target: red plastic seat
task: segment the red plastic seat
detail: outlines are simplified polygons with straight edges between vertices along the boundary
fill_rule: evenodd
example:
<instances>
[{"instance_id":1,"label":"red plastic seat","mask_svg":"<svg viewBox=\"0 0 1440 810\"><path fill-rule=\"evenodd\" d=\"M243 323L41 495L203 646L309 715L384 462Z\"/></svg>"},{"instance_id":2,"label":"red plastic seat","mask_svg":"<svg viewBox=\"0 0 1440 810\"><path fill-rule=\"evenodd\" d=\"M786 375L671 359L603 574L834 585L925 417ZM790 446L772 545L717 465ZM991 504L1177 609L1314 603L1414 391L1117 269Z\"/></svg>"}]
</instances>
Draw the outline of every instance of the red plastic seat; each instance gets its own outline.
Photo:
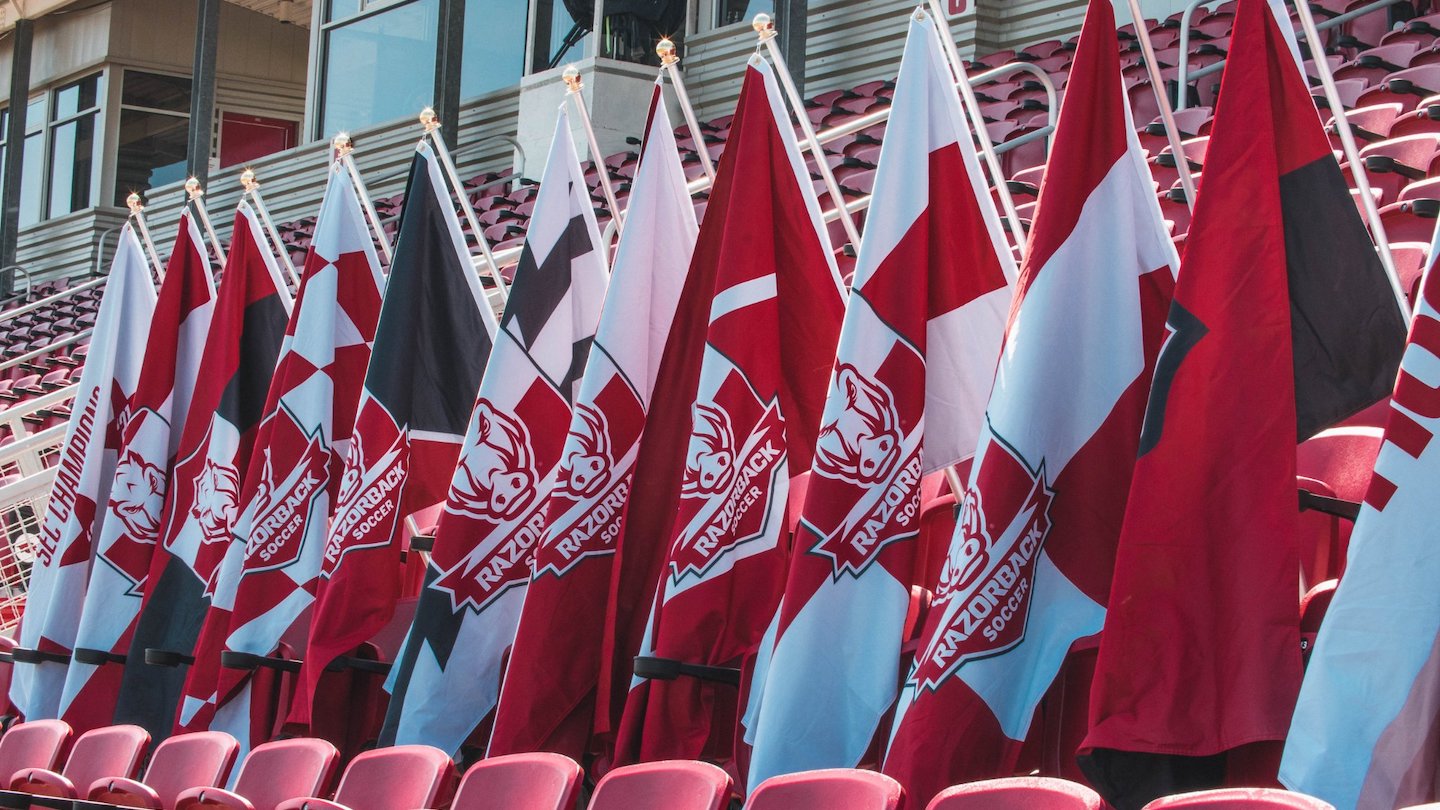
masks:
<instances>
[{"instance_id":1,"label":"red plastic seat","mask_svg":"<svg viewBox=\"0 0 1440 810\"><path fill-rule=\"evenodd\" d=\"M1297 449L1297 474L1323 482L1330 486L1339 498L1358 502L1363 500L1382 441L1382 430L1377 428L1359 427L1338 427L1326 430L1299 445Z\"/></svg>"},{"instance_id":2,"label":"red plastic seat","mask_svg":"<svg viewBox=\"0 0 1440 810\"><path fill-rule=\"evenodd\" d=\"M29 768L54 768L57 763L61 750L70 737L71 727L61 720L35 720L14 725L0 737L0 774L7 785L16 773Z\"/></svg>"},{"instance_id":3,"label":"red plastic seat","mask_svg":"<svg viewBox=\"0 0 1440 810\"><path fill-rule=\"evenodd\" d=\"M1416 108L1421 99L1440 92L1440 65L1428 64L1391 73L1378 85L1371 87L1357 99L1356 106L1367 106L1372 104L1398 102L1408 111Z\"/></svg>"},{"instance_id":4,"label":"red plastic seat","mask_svg":"<svg viewBox=\"0 0 1440 810\"><path fill-rule=\"evenodd\" d=\"M1338 579L1329 579L1319 583L1309 590L1302 598L1300 606L1300 627L1303 649L1307 655L1312 650L1321 625L1338 585Z\"/></svg>"},{"instance_id":5,"label":"red plastic seat","mask_svg":"<svg viewBox=\"0 0 1440 810\"><path fill-rule=\"evenodd\" d=\"M1157 799L1144 806L1144 810L1262 810L1268 808L1298 810L1335 810L1333 806L1319 799L1302 794L1278 789L1260 788L1232 788L1188 793Z\"/></svg>"},{"instance_id":6,"label":"red plastic seat","mask_svg":"<svg viewBox=\"0 0 1440 810\"><path fill-rule=\"evenodd\" d=\"M197 787L213 787L225 783L238 752L238 741L224 732L205 731L173 736L161 742L156 748L142 781L121 777L104 777L93 782L86 793L89 800L150 810L175 810L177 797L187 789Z\"/></svg>"},{"instance_id":7,"label":"red plastic seat","mask_svg":"<svg viewBox=\"0 0 1440 810\"><path fill-rule=\"evenodd\" d=\"M338 764L339 752L329 741L311 738L295 738L274 741L257 746L243 760L233 791L214 787L195 787L181 792L176 801L176 810L191 808L225 808L229 810L273 810L287 800L324 793L328 788Z\"/></svg>"},{"instance_id":8,"label":"red plastic seat","mask_svg":"<svg viewBox=\"0 0 1440 810\"><path fill-rule=\"evenodd\" d=\"M78 785L87 787L106 776L133 777L137 770L142 756L151 738L142 727L131 725L116 725L91 730L81 735L75 742L63 769L60 773L41 767L27 768L14 774L8 784L10 790L37 795L53 796L71 799L79 797Z\"/></svg>"},{"instance_id":9,"label":"red plastic seat","mask_svg":"<svg viewBox=\"0 0 1440 810\"><path fill-rule=\"evenodd\" d=\"M1419 49L1419 44L1411 42L1396 42L1375 47L1361 52L1352 60L1339 67L1334 74L1335 79L1362 77L1376 84L1389 75L1409 67L1411 59Z\"/></svg>"},{"instance_id":10,"label":"red plastic seat","mask_svg":"<svg viewBox=\"0 0 1440 810\"><path fill-rule=\"evenodd\" d=\"M851 769L827 769L777 776L766 780L753 790L744 807L748 810L895 810L899 807L903 793L901 786L892 778L876 772Z\"/></svg>"},{"instance_id":11,"label":"red plastic seat","mask_svg":"<svg viewBox=\"0 0 1440 810\"><path fill-rule=\"evenodd\" d=\"M1100 810L1104 805L1102 798L1089 787L1068 780L1043 777L1015 777L986 780L955 786L942 791L927 805L927 810Z\"/></svg>"},{"instance_id":12,"label":"red plastic seat","mask_svg":"<svg viewBox=\"0 0 1440 810\"><path fill-rule=\"evenodd\" d=\"M314 797L290 799L280 804L276 810L347 810L352 807L361 810L410 810L441 805L453 785L454 768L449 756L439 749L424 745L406 745L367 751L356 756L345 770L332 801Z\"/></svg>"},{"instance_id":13,"label":"red plastic seat","mask_svg":"<svg viewBox=\"0 0 1440 810\"><path fill-rule=\"evenodd\" d=\"M720 810L728 801L731 794L731 779L722 768L698 761L672 760L626 766L614 769L599 780L590 801L589 810Z\"/></svg>"},{"instance_id":14,"label":"red plastic seat","mask_svg":"<svg viewBox=\"0 0 1440 810\"><path fill-rule=\"evenodd\" d=\"M451 810L569 810L575 806L583 778L581 767L567 756L550 753L526 753L489 758L478 762L464 774L451 806Z\"/></svg>"}]
</instances>

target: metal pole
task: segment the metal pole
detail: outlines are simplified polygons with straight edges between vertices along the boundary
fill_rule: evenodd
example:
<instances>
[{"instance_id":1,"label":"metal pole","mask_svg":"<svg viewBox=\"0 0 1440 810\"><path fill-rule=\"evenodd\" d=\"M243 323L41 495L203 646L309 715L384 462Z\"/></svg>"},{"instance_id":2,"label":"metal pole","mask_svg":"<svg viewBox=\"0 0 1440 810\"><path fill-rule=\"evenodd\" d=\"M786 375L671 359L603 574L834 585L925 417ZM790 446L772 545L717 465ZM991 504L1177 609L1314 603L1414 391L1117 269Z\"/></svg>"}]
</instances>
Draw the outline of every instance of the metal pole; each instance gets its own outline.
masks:
<instances>
[{"instance_id":1,"label":"metal pole","mask_svg":"<svg viewBox=\"0 0 1440 810\"><path fill-rule=\"evenodd\" d=\"M806 0L776 0L773 4L775 26L777 30L776 42L784 58L784 64L788 66L788 72L802 99L806 80L806 52L807 18Z\"/></svg>"},{"instance_id":2,"label":"metal pole","mask_svg":"<svg viewBox=\"0 0 1440 810\"><path fill-rule=\"evenodd\" d=\"M777 33L768 14L757 14L753 22L753 27L775 66L774 72L786 94L806 140L809 144L817 167L836 209L841 212L839 219L852 246L858 251L860 244L860 234L852 216L846 207L846 201L828 163L821 143L805 112L804 102L792 80L783 55L775 41Z\"/></svg>"},{"instance_id":3,"label":"metal pole","mask_svg":"<svg viewBox=\"0 0 1440 810\"><path fill-rule=\"evenodd\" d=\"M715 178L715 168L703 139L693 105L689 97L679 69L679 61L673 41L667 38L657 44L656 51L661 60L663 74L668 76L700 159L706 176L713 185Z\"/></svg>"},{"instance_id":4,"label":"metal pole","mask_svg":"<svg viewBox=\"0 0 1440 810\"><path fill-rule=\"evenodd\" d=\"M288 277L298 290L300 277L278 232L272 221L259 189L259 182L253 171L247 168L242 173L240 179L243 191L250 195L254 208L260 219L269 238L273 243L273 248L278 255L287 273Z\"/></svg>"},{"instance_id":5,"label":"metal pole","mask_svg":"<svg viewBox=\"0 0 1440 810\"><path fill-rule=\"evenodd\" d=\"M1027 241L1024 230L998 159L994 146L984 122L974 90L948 27L943 32L939 29L947 18L938 0L927 0L929 11L936 24L936 31L941 41L942 49L950 63L962 101L962 106L969 119L983 158L990 173L993 185L1001 201L1003 212L1009 224L1015 243L1019 247L1022 257L1027 247Z\"/></svg>"},{"instance_id":6,"label":"metal pole","mask_svg":"<svg viewBox=\"0 0 1440 810\"><path fill-rule=\"evenodd\" d=\"M459 116L464 43L464 23L466 4L465 0L440 0L438 41L434 101L442 120L457 121ZM435 141L444 140L447 147L455 147L456 131L448 131L436 136Z\"/></svg>"},{"instance_id":7,"label":"metal pole","mask_svg":"<svg viewBox=\"0 0 1440 810\"><path fill-rule=\"evenodd\" d=\"M165 276L164 266L159 259L144 216L144 207L139 194L133 192L127 196L127 206L130 211L130 216L136 224L136 229L145 248L159 282L163 283Z\"/></svg>"},{"instance_id":8,"label":"metal pole","mask_svg":"<svg viewBox=\"0 0 1440 810\"><path fill-rule=\"evenodd\" d=\"M1142 48L1143 55L1152 89L1156 97L1169 144L1175 158L1179 179L1185 192L1187 207L1194 211L1196 188L1183 147L1172 106L1156 61L1154 48L1138 0L1128 0L1137 36Z\"/></svg>"},{"instance_id":9,"label":"metal pole","mask_svg":"<svg viewBox=\"0 0 1440 810\"><path fill-rule=\"evenodd\" d=\"M444 138L440 137L441 125L433 109L427 107L420 113L420 121L435 150L438 158L460 202L462 210L481 250L484 259L501 298L502 303L508 302L508 288L481 228L477 215L460 179L456 168Z\"/></svg>"},{"instance_id":10,"label":"metal pole","mask_svg":"<svg viewBox=\"0 0 1440 810\"><path fill-rule=\"evenodd\" d=\"M1310 50L1319 57L1314 60L1315 68L1321 79L1343 148L1361 199L1362 206L1378 251L1378 255L1390 281L1398 305L1407 322L1411 316L1411 310L1398 276L1394 261L1363 162L1360 157L1342 100L1339 95L1332 72L1324 54L1317 28L1307 1L1295 4Z\"/></svg>"},{"instance_id":11,"label":"metal pole","mask_svg":"<svg viewBox=\"0 0 1440 810\"><path fill-rule=\"evenodd\" d=\"M193 204L198 218L207 236L212 249L222 270L224 269L226 262L226 257L213 227L205 205L203 199L204 192L198 179L192 176L184 183L189 202Z\"/></svg>"},{"instance_id":12,"label":"metal pole","mask_svg":"<svg viewBox=\"0 0 1440 810\"><path fill-rule=\"evenodd\" d=\"M364 212L368 219L375 237L388 264L393 260L393 250L381 224L367 188L353 160L353 144L348 134L342 133L332 138L332 148L338 161L343 165L350 177L355 188Z\"/></svg>"},{"instance_id":13,"label":"metal pole","mask_svg":"<svg viewBox=\"0 0 1440 810\"><path fill-rule=\"evenodd\" d=\"M601 151L582 95L583 81L579 69L572 65L563 70L562 78L568 89L567 94L573 101L587 139L592 165L596 168L598 180L612 217L617 223L617 233L623 234L623 215L619 207Z\"/></svg>"},{"instance_id":14,"label":"metal pole","mask_svg":"<svg viewBox=\"0 0 1440 810\"><path fill-rule=\"evenodd\" d=\"M20 18L15 21L9 94L9 116L6 129L5 166L3 184L0 188L0 199L3 203L3 212L0 216L0 265L8 266L16 263L24 156L34 24L30 19ZM13 281L7 274L4 278L3 293L8 295L13 290ZM38 183L42 178L33 178Z\"/></svg>"},{"instance_id":15,"label":"metal pole","mask_svg":"<svg viewBox=\"0 0 1440 810\"><path fill-rule=\"evenodd\" d=\"M1188 52L1190 40L1191 20L1193 12L1207 0L1191 0L1183 10L1180 24L1179 49L1179 63L1177 67L1177 83L1179 90L1174 110L1182 110L1186 108L1188 103ZM1139 26L1137 21L1137 35Z\"/></svg>"},{"instance_id":16,"label":"metal pole","mask_svg":"<svg viewBox=\"0 0 1440 810\"><path fill-rule=\"evenodd\" d=\"M215 96L216 58L218 47L218 28L221 0L196 0L197 16L187 156L187 168L189 176L203 183L207 180L211 147Z\"/></svg>"}]
</instances>

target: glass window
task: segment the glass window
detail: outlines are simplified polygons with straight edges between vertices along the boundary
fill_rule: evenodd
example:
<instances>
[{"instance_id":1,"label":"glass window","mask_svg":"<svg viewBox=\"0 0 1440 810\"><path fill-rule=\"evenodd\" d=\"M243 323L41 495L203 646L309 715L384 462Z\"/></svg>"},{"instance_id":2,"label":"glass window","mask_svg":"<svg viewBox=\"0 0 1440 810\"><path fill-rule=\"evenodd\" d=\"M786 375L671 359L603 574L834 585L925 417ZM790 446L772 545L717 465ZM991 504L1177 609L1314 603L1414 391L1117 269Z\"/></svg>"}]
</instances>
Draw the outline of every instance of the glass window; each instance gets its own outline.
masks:
<instances>
[{"instance_id":1,"label":"glass window","mask_svg":"<svg viewBox=\"0 0 1440 810\"><path fill-rule=\"evenodd\" d=\"M540 71L559 66L583 58L593 19L593 4L574 3L582 8L586 5L591 5L592 13L578 18L571 12L572 3L561 0L537 0L537 26L533 70Z\"/></svg>"},{"instance_id":2,"label":"glass window","mask_svg":"<svg viewBox=\"0 0 1440 810\"><path fill-rule=\"evenodd\" d=\"M136 107L188 114L190 110L191 79L187 77L158 74L132 70L126 70L122 92L122 104L129 107Z\"/></svg>"},{"instance_id":3,"label":"glass window","mask_svg":"<svg viewBox=\"0 0 1440 810\"><path fill-rule=\"evenodd\" d=\"M773 0L717 0L717 11L715 25L720 26L750 22L756 14L763 13L774 14L774 5Z\"/></svg>"},{"instance_id":4,"label":"glass window","mask_svg":"<svg viewBox=\"0 0 1440 810\"><path fill-rule=\"evenodd\" d=\"M412 117L431 100L434 92L439 0L412 0L348 22L333 24L324 31L326 44L320 138L394 119Z\"/></svg>"},{"instance_id":5,"label":"glass window","mask_svg":"<svg viewBox=\"0 0 1440 810\"><path fill-rule=\"evenodd\" d=\"M51 115L49 164L50 168L48 216L55 218L93 205L91 190L96 147L95 130L99 110L98 103L100 75L96 74L61 87L54 91Z\"/></svg>"},{"instance_id":6,"label":"glass window","mask_svg":"<svg viewBox=\"0 0 1440 810\"><path fill-rule=\"evenodd\" d=\"M467 99L519 83L523 74L528 5L524 0L466 0L462 62L461 97Z\"/></svg>"},{"instance_id":7,"label":"glass window","mask_svg":"<svg viewBox=\"0 0 1440 810\"><path fill-rule=\"evenodd\" d=\"M43 218L43 204L45 156L43 132L29 135L25 138L24 153L21 162L21 185L19 223L21 227L36 224Z\"/></svg>"},{"instance_id":8,"label":"glass window","mask_svg":"<svg viewBox=\"0 0 1440 810\"><path fill-rule=\"evenodd\" d=\"M114 205L123 206L130 192L143 192L156 186L183 180L186 172L191 84L190 78L127 70L124 75L117 150Z\"/></svg>"}]
</instances>

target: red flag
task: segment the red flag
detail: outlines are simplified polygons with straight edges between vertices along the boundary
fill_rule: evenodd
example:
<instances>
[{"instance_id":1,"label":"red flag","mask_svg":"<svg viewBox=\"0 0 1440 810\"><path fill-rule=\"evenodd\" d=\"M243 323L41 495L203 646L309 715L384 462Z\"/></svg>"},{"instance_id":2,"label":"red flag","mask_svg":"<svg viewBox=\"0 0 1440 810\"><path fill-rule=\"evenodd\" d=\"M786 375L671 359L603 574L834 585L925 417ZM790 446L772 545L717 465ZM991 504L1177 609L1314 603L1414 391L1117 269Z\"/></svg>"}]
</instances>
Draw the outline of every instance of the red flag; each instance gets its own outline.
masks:
<instances>
[{"instance_id":1,"label":"red flag","mask_svg":"<svg viewBox=\"0 0 1440 810\"><path fill-rule=\"evenodd\" d=\"M753 657L779 604L789 553L786 521L790 478L809 469L843 310L842 291L816 201L770 66L756 56L747 71L727 151L690 272L715 279L684 463L668 472L681 480L677 499L652 505L670 513L669 548L656 590L648 632L639 652L665 666L741 666ZM617 761L700 757L707 749L722 754L734 745L734 687L682 674L676 680L638 679L633 683L621 727Z\"/></svg>"},{"instance_id":2,"label":"red flag","mask_svg":"<svg viewBox=\"0 0 1440 810\"><path fill-rule=\"evenodd\" d=\"M1305 85L1264 0L1240 0L1202 187L1168 321L1170 333L1157 365L1119 547L1092 695L1087 773L1118 807L1138 807L1162 792L1215 785L1225 771L1215 757L1241 745L1285 738L1300 681L1301 651L1297 619L1298 563L1295 443L1389 394L1406 335L1394 296L1343 180Z\"/></svg>"}]
</instances>

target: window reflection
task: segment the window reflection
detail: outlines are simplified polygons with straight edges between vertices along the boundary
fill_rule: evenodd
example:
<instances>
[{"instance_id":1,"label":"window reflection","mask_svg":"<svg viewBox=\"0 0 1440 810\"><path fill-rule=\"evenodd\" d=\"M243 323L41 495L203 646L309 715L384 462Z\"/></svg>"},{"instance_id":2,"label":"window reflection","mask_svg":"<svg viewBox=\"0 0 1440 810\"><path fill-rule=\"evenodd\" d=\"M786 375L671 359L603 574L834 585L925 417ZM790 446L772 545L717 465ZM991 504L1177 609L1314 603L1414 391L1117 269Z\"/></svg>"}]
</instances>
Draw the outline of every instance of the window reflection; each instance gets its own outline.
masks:
<instances>
[{"instance_id":1,"label":"window reflection","mask_svg":"<svg viewBox=\"0 0 1440 810\"><path fill-rule=\"evenodd\" d=\"M121 207L130 192L143 192L153 187L185 179L187 156L191 82L189 78L127 70L123 78L118 145L114 204Z\"/></svg>"},{"instance_id":2,"label":"window reflection","mask_svg":"<svg viewBox=\"0 0 1440 810\"><path fill-rule=\"evenodd\" d=\"M381 11L327 27L320 138L390 120L411 117L433 99L435 75L439 0L415 0L386 7Z\"/></svg>"},{"instance_id":3,"label":"window reflection","mask_svg":"<svg viewBox=\"0 0 1440 810\"><path fill-rule=\"evenodd\" d=\"M461 98L471 98L517 84L523 74L528 3L520 0L467 0L464 21L464 42L462 54Z\"/></svg>"}]
</instances>

